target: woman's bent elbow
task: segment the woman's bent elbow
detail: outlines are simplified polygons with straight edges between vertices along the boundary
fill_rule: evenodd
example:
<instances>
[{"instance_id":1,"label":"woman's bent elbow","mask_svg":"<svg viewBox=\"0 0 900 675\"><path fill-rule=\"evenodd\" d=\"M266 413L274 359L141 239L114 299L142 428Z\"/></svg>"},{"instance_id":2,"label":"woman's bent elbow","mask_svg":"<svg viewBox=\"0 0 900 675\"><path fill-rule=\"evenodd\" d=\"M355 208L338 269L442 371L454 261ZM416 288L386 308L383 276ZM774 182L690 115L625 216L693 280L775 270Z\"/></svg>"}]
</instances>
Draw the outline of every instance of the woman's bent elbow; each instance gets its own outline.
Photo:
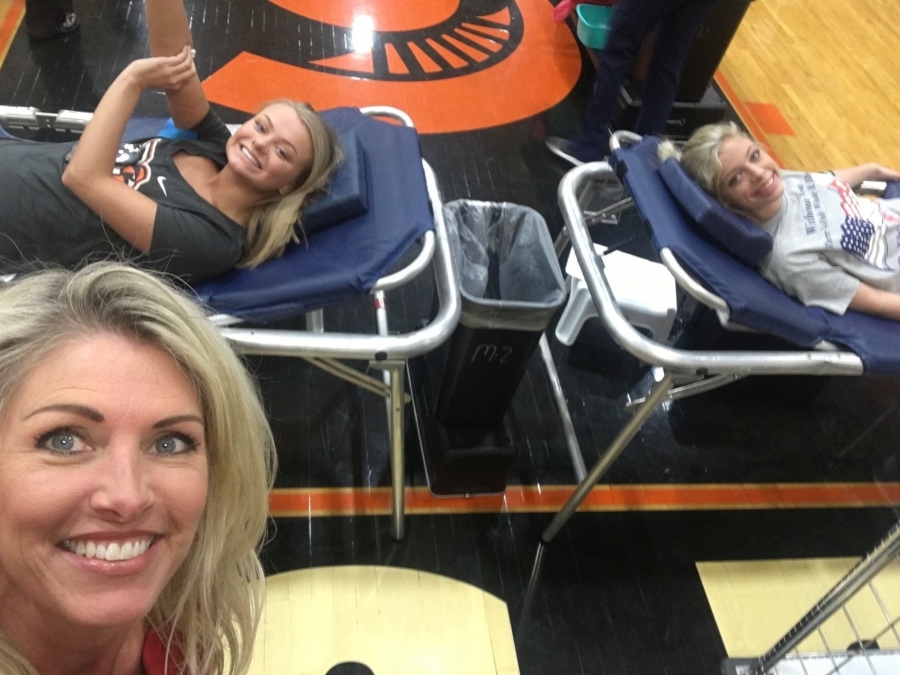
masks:
<instances>
[{"instance_id":1,"label":"woman's bent elbow","mask_svg":"<svg viewBox=\"0 0 900 675\"><path fill-rule=\"evenodd\" d=\"M78 180L77 172L73 172L70 166L67 166L62 175L62 184L71 191L76 194L78 194L78 189L82 182Z\"/></svg>"}]
</instances>

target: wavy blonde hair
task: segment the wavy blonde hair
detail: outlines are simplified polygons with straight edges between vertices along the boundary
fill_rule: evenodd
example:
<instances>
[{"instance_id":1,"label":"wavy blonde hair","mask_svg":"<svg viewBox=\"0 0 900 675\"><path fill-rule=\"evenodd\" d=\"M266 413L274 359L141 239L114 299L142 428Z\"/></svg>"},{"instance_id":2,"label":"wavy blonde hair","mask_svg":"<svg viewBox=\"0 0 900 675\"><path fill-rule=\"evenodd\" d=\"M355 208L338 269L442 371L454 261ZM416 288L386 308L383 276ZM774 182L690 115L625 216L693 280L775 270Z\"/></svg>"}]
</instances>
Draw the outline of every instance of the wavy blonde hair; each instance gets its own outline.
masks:
<instances>
[{"instance_id":1,"label":"wavy blonde hair","mask_svg":"<svg viewBox=\"0 0 900 675\"><path fill-rule=\"evenodd\" d=\"M662 141L658 147L658 156L661 162L670 157L674 157L679 160L687 173L708 193L722 203L720 185L723 168L719 156L724 141L735 136L753 140L732 121L700 126L684 144L680 150L670 141Z\"/></svg>"},{"instance_id":2,"label":"wavy blonde hair","mask_svg":"<svg viewBox=\"0 0 900 675\"><path fill-rule=\"evenodd\" d=\"M76 272L49 270L29 275L5 287L0 286L0 416L30 370L60 344L80 336L109 332L167 351L196 388L203 408L208 457L208 499L198 527L197 537L185 560L164 588L146 620L168 646L182 651L186 673L224 674L227 651L231 675L247 672L264 596L264 576L258 555L265 533L268 514L268 497L276 465L274 442L255 384L225 341L196 304L152 274L118 263L96 263ZM9 638L0 631L0 672L36 674Z\"/></svg>"},{"instance_id":3,"label":"wavy blonde hair","mask_svg":"<svg viewBox=\"0 0 900 675\"><path fill-rule=\"evenodd\" d=\"M290 241L299 241L295 228L303 228L299 213L310 198L324 191L332 174L342 161L343 155L337 134L308 104L285 100L275 100L264 105L262 109L274 105L285 105L293 109L310 133L312 149L312 163L297 179L297 186L287 195L274 197L259 204L254 208L246 229L245 254L237 266L243 268L253 268L273 257L280 256Z\"/></svg>"}]
</instances>

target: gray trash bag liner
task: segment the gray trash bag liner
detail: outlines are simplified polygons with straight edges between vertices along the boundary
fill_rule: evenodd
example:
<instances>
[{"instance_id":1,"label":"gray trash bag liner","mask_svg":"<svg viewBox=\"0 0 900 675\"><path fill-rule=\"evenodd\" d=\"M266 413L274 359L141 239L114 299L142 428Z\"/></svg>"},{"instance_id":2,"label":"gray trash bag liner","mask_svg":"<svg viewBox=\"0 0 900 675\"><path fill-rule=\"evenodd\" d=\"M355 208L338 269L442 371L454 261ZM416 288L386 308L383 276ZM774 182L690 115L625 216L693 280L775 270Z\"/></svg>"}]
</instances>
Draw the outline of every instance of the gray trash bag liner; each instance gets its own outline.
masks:
<instances>
[{"instance_id":1,"label":"gray trash bag liner","mask_svg":"<svg viewBox=\"0 0 900 675\"><path fill-rule=\"evenodd\" d=\"M445 204L443 211L460 280L462 307L460 323L471 328L480 328L543 331L566 296L564 280L545 221L535 210L521 205L467 200L457 200Z\"/></svg>"}]
</instances>

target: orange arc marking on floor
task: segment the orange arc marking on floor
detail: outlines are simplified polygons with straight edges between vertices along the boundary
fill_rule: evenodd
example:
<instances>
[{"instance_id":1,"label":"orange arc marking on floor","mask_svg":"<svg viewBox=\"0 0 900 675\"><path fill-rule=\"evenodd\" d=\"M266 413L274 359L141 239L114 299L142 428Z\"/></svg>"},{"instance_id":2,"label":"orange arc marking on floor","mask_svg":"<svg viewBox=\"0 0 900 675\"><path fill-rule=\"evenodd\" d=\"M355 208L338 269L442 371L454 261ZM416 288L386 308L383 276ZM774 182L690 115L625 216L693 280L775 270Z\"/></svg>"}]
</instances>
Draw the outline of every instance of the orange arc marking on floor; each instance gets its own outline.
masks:
<instances>
[{"instance_id":1,"label":"orange arc marking on floor","mask_svg":"<svg viewBox=\"0 0 900 675\"><path fill-rule=\"evenodd\" d=\"M370 73L374 72L374 66L371 52L366 52L362 53L356 52L351 53L315 62L333 67L355 71L361 73Z\"/></svg>"},{"instance_id":2,"label":"orange arc marking on floor","mask_svg":"<svg viewBox=\"0 0 900 675\"><path fill-rule=\"evenodd\" d=\"M486 20L509 25L510 19L509 10L505 8L494 14L484 17ZM520 9L524 11L523 4L527 4L528 0L519 0ZM542 8L546 11L546 7Z\"/></svg>"},{"instance_id":3,"label":"orange arc marking on floor","mask_svg":"<svg viewBox=\"0 0 900 675\"><path fill-rule=\"evenodd\" d=\"M831 484L732 484L599 486L593 489L579 509L584 511L726 510L747 509L868 507L900 506L900 483L835 483ZM435 497L424 487L406 488L406 512L410 514L497 513L555 512L559 510L572 494L575 486L560 485L556 486L510 486L503 495L464 497ZM376 515L390 514L392 493L389 488L304 488L274 489L270 494L270 512L273 517Z\"/></svg>"},{"instance_id":4,"label":"orange arc marking on floor","mask_svg":"<svg viewBox=\"0 0 900 675\"><path fill-rule=\"evenodd\" d=\"M409 71L396 49L393 45L388 44L386 47L386 53L389 72L396 74L407 74Z\"/></svg>"},{"instance_id":5,"label":"orange arc marking on floor","mask_svg":"<svg viewBox=\"0 0 900 675\"><path fill-rule=\"evenodd\" d=\"M486 38L492 38L499 41L506 40L509 34L509 29L495 28L472 24L463 22L460 28L471 32L475 34L484 36Z\"/></svg>"},{"instance_id":6,"label":"orange arc marking on floor","mask_svg":"<svg viewBox=\"0 0 900 675\"><path fill-rule=\"evenodd\" d=\"M773 151L766 134L757 122L749 109L736 93L721 70L717 70L714 75L714 79L731 106L740 118L750 135L765 146L767 152L775 161L780 167L784 167L783 163L775 152Z\"/></svg>"},{"instance_id":7,"label":"orange arc marking on floor","mask_svg":"<svg viewBox=\"0 0 900 675\"><path fill-rule=\"evenodd\" d=\"M474 48L468 44L459 40L453 34L444 36L446 41L470 57L477 61L483 61L489 57L481 51Z\"/></svg>"},{"instance_id":8,"label":"orange arc marking on floor","mask_svg":"<svg viewBox=\"0 0 900 675\"><path fill-rule=\"evenodd\" d=\"M413 30L437 24L451 17L459 6L459 0L430 0L416 3L413 10L407 0L338 0L270 0L274 4L298 15L333 25L350 28L359 17L371 18L374 24L374 29L380 31L398 31Z\"/></svg>"},{"instance_id":9,"label":"orange arc marking on floor","mask_svg":"<svg viewBox=\"0 0 900 675\"><path fill-rule=\"evenodd\" d=\"M0 63L1 65L15 36L17 30L24 16L25 5L23 0L12 0L5 13L0 18Z\"/></svg>"},{"instance_id":10,"label":"orange arc marking on floor","mask_svg":"<svg viewBox=\"0 0 900 675\"><path fill-rule=\"evenodd\" d=\"M427 73L438 73L441 71L441 67L424 52L420 46L414 43L409 44L410 51L414 54L416 61L423 70Z\"/></svg>"},{"instance_id":11,"label":"orange arc marking on floor","mask_svg":"<svg viewBox=\"0 0 900 675\"><path fill-rule=\"evenodd\" d=\"M483 48L495 53L501 49L501 45L498 41L491 40L482 34L469 31L464 28L458 28L453 32L457 35L474 42Z\"/></svg>"},{"instance_id":12,"label":"orange arc marking on floor","mask_svg":"<svg viewBox=\"0 0 900 675\"><path fill-rule=\"evenodd\" d=\"M465 60L447 49L433 38L428 38L426 41L431 48L439 55L453 68L457 69L465 67L467 63Z\"/></svg>"},{"instance_id":13,"label":"orange arc marking on floor","mask_svg":"<svg viewBox=\"0 0 900 675\"><path fill-rule=\"evenodd\" d=\"M318 109L346 106L390 105L409 113L421 133L445 133L475 130L510 123L539 114L563 100L575 85L581 71L581 58L574 36L566 25L553 23L545 3L532 0L519 0L525 26L522 41L514 53L497 65L466 76L419 82L384 82L319 72L279 62L243 52L206 80L203 86L211 101L241 110L255 113L265 101L285 97L310 102ZM534 73L541 73L540 86L534 86Z\"/></svg>"}]
</instances>

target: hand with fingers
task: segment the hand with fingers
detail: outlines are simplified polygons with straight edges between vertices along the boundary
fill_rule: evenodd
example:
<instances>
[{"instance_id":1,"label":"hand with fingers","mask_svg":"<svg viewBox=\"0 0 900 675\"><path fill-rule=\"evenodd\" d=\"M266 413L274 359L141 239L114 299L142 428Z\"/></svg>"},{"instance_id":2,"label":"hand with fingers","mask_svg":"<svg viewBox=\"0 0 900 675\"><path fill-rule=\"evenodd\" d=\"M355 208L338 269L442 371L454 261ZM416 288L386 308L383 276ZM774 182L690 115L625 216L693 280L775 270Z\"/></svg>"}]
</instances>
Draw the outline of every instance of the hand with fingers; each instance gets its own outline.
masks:
<instances>
[{"instance_id":1,"label":"hand with fingers","mask_svg":"<svg viewBox=\"0 0 900 675\"><path fill-rule=\"evenodd\" d=\"M171 56L149 57L136 60L130 63L123 72L133 79L141 91L153 89L165 91L177 91L185 84L197 76L192 53L191 47L186 44L178 54Z\"/></svg>"},{"instance_id":2,"label":"hand with fingers","mask_svg":"<svg viewBox=\"0 0 900 675\"><path fill-rule=\"evenodd\" d=\"M870 179L872 180L895 181L900 181L900 172L878 164L874 164L872 170L872 174L877 177Z\"/></svg>"}]
</instances>

